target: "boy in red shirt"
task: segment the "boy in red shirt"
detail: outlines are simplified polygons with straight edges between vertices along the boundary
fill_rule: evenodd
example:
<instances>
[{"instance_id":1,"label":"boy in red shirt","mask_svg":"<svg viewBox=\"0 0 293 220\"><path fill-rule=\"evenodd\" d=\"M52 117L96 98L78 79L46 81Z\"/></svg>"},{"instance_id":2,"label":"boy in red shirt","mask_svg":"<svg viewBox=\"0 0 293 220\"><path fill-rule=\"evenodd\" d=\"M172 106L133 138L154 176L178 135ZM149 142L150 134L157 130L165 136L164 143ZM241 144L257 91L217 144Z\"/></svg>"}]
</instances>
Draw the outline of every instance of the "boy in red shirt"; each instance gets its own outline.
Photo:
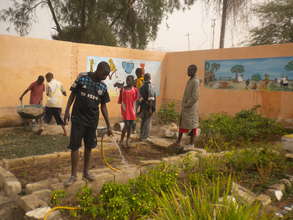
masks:
<instances>
[{"instance_id":1,"label":"boy in red shirt","mask_svg":"<svg viewBox=\"0 0 293 220\"><path fill-rule=\"evenodd\" d=\"M29 104L35 104L39 105L42 104L43 96L44 90L45 92L44 78L43 76L39 76L37 80L30 85L22 94L19 99L20 99L21 102L25 94L29 91L30 91L30 100Z\"/></svg>"},{"instance_id":2,"label":"boy in red shirt","mask_svg":"<svg viewBox=\"0 0 293 220\"><path fill-rule=\"evenodd\" d=\"M121 112L124 122L124 126L121 134L120 145L124 146L123 145L123 141L126 133L127 133L126 146L127 147L129 147L129 140L134 123L136 119L135 106L135 102L137 101L138 97L138 92L137 88L134 87L134 78L132 75L128 75L126 79L126 86L120 90L120 94L119 96L118 103L121 104Z\"/></svg>"}]
</instances>

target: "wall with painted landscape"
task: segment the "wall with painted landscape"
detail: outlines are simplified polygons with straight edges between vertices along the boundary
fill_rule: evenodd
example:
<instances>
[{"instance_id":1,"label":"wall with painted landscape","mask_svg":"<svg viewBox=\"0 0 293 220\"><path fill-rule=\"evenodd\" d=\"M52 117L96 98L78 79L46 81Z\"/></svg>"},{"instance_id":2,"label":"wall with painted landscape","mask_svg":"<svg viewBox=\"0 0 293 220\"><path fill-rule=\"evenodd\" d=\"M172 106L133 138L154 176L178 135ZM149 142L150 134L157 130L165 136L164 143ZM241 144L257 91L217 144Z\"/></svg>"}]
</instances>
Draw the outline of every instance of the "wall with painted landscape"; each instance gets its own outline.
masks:
<instances>
[{"instance_id":1,"label":"wall with painted landscape","mask_svg":"<svg viewBox=\"0 0 293 220\"><path fill-rule=\"evenodd\" d=\"M220 60L209 60L205 62L205 70L204 83L207 88L218 89L240 89L257 90L280 91L293 91L293 57L276 57L268 58L246 59Z\"/></svg>"}]
</instances>

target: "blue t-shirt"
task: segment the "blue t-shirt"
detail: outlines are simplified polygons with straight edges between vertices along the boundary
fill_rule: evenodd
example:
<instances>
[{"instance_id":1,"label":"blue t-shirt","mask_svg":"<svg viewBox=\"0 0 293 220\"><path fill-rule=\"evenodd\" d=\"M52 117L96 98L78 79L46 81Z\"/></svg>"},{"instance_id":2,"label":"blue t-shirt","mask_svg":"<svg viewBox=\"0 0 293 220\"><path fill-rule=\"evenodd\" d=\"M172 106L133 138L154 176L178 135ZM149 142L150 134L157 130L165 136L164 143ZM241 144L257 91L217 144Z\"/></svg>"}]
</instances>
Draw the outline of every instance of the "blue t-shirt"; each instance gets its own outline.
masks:
<instances>
[{"instance_id":1,"label":"blue t-shirt","mask_svg":"<svg viewBox=\"0 0 293 220\"><path fill-rule=\"evenodd\" d=\"M72 115L71 119L73 123L78 123L88 127L97 127L99 118L99 104L105 104L111 101L108 93L106 84L102 82L97 82L92 79L90 75L95 73L88 72L90 73L81 73L77 78L73 84L70 89L76 96L75 101L73 106Z\"/></svg>"}]
</instances>

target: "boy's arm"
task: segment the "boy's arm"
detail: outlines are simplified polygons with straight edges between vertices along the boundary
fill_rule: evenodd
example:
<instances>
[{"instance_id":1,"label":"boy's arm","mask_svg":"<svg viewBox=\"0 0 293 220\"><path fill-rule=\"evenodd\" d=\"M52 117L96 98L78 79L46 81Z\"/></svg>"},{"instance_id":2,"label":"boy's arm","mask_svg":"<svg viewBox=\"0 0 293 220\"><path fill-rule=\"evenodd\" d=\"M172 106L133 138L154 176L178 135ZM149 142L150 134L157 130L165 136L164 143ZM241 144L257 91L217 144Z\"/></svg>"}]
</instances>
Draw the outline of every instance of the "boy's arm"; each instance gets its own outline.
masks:
<instances>
[{"instance_id":1,"label":"boy's arm","mask_svg":"<svg viewBox=\"0 0 293 220\"><path fill-rule=\"evenodd\" d=\"M29 91L30 91L30 88L27 88L22 94L19 99L20 99L21 102L25 94Z\"/></svg>"},{"instance_id":2,"label":"boy's arm","mask_svg":"<svg viewBox=\"0 0 293 220\"><path fill-rule=\"evenodd\" d=\"M69 114L70 108L76 96L75 92L71 92L70 96L69 96L65 112L64 117L64 122L65 124L69 121L70 117L70 112Z\"/></svg>"},{"instance_id":3,"label":"boy's arm","mask_svg":"<svg viewBox=\"0 0 293 220\"><path fill-rule=\"evenodd\" d=\"M108 131L108 135L110 136L113 135L110 124L108 112L106 103L102 103L104 104L101 104L101 111L107 126Z\"/></svg>"}]
</instances>

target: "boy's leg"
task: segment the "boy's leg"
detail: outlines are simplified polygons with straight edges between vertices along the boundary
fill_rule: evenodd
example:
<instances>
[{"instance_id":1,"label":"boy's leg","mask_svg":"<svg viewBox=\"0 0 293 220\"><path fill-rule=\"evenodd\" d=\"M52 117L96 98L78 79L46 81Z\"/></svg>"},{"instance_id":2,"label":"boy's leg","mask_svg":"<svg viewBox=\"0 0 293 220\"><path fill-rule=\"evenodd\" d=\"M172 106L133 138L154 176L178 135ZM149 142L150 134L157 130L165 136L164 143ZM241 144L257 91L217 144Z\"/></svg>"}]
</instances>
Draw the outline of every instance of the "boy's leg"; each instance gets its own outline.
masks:
<instances>
[{"instance_id":1,"label":"boy's leg","mask_svg":"<svg viewBox=\"0 0 293 220\"><path fill-rule=\"evenodd\" d=\"M149 138L150 134L151 126L151 122L152 116L151 115L147 115L145 123L145 137L148 138Z\"/></svg>"},{"instance_id":2,"label":"boy's leg","mask_svg":"<svg viewBox=\"0 0 293 220\"><path fill-rule=\"evenodd\" d=\"M77 178L77 172L79 157L79 149L81 145L81 142L85 132L85 130L83 126L75 123L72 123L71 130L70 139L70 143L68 147L70 150L71 148L71 177L63 184L66 186L68 186L75 182Z\"/></svg>"},{"instance_id":3,"label":"boy's leg","mask_svg":"<svg viewBox=\"0 0 293 220\"><path fill-rule=\"evenodd\" d=\"M129 147L129 141L132 129L133 125L133 122L135 121L130 120L132 121L128 121L127 132L126 147Z\"/></svg>"},{"instance_id":4,"label":"boy's leg","mask_svg":"<svg viewBox=\"0 0 293 220\"><path fill-rule=\"evenodd\" d=\"M89 181L94 181L94 177L89 174L90 163L91 157L91 150L97 146L96 127L87 127L85 131L84 141L85 145L84 158L83 179L84 178Z\"/></svg>"},{"instance_id":5,"label":"boy's leg","mask_svg":"<svg viewBox=\"0 0 293 220\"><path fill-rule=\"evenodd\" d=\"M141 123L140 134L140 139L142 140L147 138L146 133L147 133L146 131L147 123L146 125L147 121L146 112L144 111L142 111Z\"/></svg>"},{"instance_id":6,"label":"boy's leg","mask_svg":"<svg viewBox=\"0 0 293 220\"><path fill-rule=\"evenodd\" d=\"M61 117L61 113L62 109L60 108L52 108L54 112L53 113L54 117L58 126L59 124L62 127L63 131L63 135L66 136L67 136L67 132L65 126L65 124L62 118Z\"/></svg>"},{"instance_id":7,"label":"boy's leg","mask_svg":"<svg viewBox=\"0 0 293 220\"><path fill-rule=\"evenodd\" d=\"M128 125L127 124L126 119L124 122L124 126L121 133L121 136L119 144L122 145L123 145L123 142L127 128Z\"/></svg>"},{"instance_id":8,"label":"boy's leg","mask_svg":"<svg viewBox=\"0 0 293 220\"><path fill-rule=\"evenodd\" d=\"M179 131L178 137L176 143L178 145L182 144L181 143L182 138L183 134L183 133Z\"/></svg>"}]
</instances>

